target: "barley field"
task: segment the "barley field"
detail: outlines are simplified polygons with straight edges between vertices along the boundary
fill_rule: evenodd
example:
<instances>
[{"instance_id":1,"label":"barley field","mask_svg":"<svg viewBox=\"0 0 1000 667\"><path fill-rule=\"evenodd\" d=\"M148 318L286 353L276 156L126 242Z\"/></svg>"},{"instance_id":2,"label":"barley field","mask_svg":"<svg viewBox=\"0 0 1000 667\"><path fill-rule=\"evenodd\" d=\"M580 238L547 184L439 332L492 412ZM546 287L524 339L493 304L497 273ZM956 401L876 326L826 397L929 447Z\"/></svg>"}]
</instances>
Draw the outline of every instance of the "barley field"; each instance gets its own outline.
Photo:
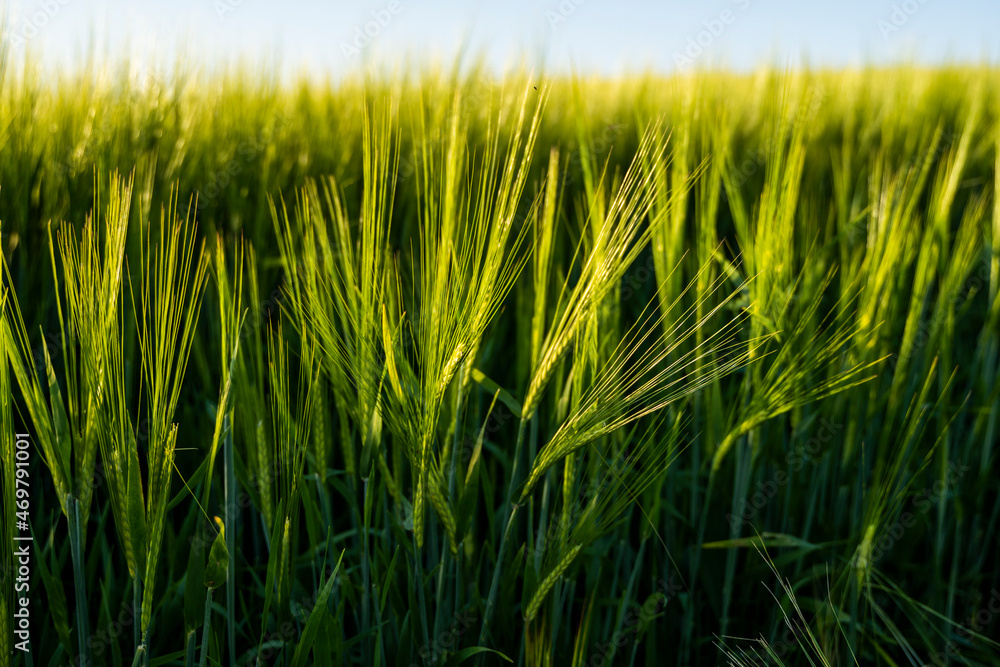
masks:
<instances>
[{"instance_id":1,"label":"barley field","mask_svg":"<svg viewBox=\"0 0 1000 667\"><path fill-rule=\"evenodd\" d=\"M246 64L208 73L182 61L168 74L93 62L59 75L0 58L0 400L2 503L0 665L527 665L1000 665L1000 424L1000 71L990 67L881 68L557 77L517 70L501 78L474 64L360 75L335 83L288 81Z\"/></svg>"}]
</instances>

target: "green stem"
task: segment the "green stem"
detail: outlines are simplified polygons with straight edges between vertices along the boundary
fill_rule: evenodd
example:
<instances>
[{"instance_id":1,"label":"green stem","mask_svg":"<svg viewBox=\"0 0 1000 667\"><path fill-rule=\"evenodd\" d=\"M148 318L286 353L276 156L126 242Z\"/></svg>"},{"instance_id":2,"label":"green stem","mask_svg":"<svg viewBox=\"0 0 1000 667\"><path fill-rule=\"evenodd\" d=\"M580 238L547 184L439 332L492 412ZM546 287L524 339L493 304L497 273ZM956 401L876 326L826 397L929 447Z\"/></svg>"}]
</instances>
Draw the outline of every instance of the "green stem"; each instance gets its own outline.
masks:
<instances>
[{"instance_id":1,"label":"green stem","mask_svg":"<svg viewBox=\"0 0 1000 667\"><path fill-rule=\"evenodd\" d=\"M444 548L441 552L440 563L435 594L434 631L433 636L438 638L443 629L444 620L447 618L447 613L444 608L443 599L445 574L450 565L449 559L450 555L450 548Z\"/></svg>"},{"instance_id":2,"label":"green stem","mask_svg":"<svg viewBox=\"0 0 1000 667\"><path fill-rule=\"evenodd\" d=\"M363 501L364 512L362 526L362 541L363 545L362 572L363 584L362 607L362 632L368 632L370 628L370 603L371 581L370 567L368 509L370 501L369 495L371 492L369 475L363 479L363 488L364 492ZM365 653L364 659L368 661L372 658L368 654L368 646L366 642L363 646Z\"/></svg>"},{"instance_id":3,"label":"green stem","mask_svg":"<svg viewBox=\"0 0 1000 667\"><path fill-rule=\"evenodd\" d=\"M384 635L382 627L382 619L378 591L376 588L375 593L375 603L373 606L375 614L375 619L377 630L377 649L380 653L382 665L388 665L387 659L384 646Z\"/></svg>"},{"instance_id":4,"label":"green stem","mask_svg":"<svg viewBox=\"0 0 1000 667\"><path fill-rule=\"evenodd\" d=\"M519 506L513 505L512 501L521 449L523 445L525 428L527 421L522 417L519 424L514 456L512 463L510 480L505 505L505 513L508 517L502 538L486 604L478 645L483 646L486 639L490 619L494 606L499 583L503 560L514 520Z\"/></svg>"},{"instance_id":5,"label":"green stem","mask_svg":"<svg viewBox=\"0 0 1000 667\"><path fill-rule=\"evenodd\" d=\"M93 664L89 649L89 622L87 610L87 600L82 549L82 531L79 502L74 496L67 497L70 546L75 585L77 630L79 646L79 656L88 664Z\"/></svg>"},{"instance_id":6,"label":"green stem","mask_svg":"<svg viewBox=\"0 0 1000 667\"><path fill-rule=\"evenodd\" d=\"M185 663L185 667L194 667L195 663L197 636L196 630L192 630L187 633Z\"/></svg>"},{"instance_id":7,"label":"green stem","mask_svg":"<svg viewBox=\"0 0 1000 667\"><path fill-rule=\"evenodd\" d=\"M430 647L430 639L428 627L422 570L420 559L420 551L414 542L413 566L414 576L418 594L419 613L425 646Z\"/></svg>"},{"instance_id":8,"label":"green stem","mask_svg":"<svg viewBox=\"0 0 1000 667\"><path fill-rule=\"evenodd\" d=\"M511 512L505 528L501 542L497 560L486 606L478 644L483 647L488 631L488 625L495 603L499 582L502 562L504 557L509 538L510 531L520 505L515 505Z\"/></svg>"},{"instance_id":9,"label":"green stem","mask_svg":"<svg viewBox=\"0 0 1000 667\"><path fill-rule=\"evenodd\" d=\"M205 608L201 653L200 660L200 667L207 667L210 638L210 632L211 612L213 589L209 587L207 590Z\"/></svg>"},{"instance_id":10,"label":"green stem","mask_svg":"<svg viewBox=\"0 0 1000 667\"><path fill-rule=\"evenodd\" d=\"M141 584L139 572L136 571L133 581L133 629L134 645L137 655L141 645L140 627L141 623Z\"/></svg>"},{"instance_id":11,"label":"green stem","mask_svg":"<svg viewBox=\"0 0 1000 667\"><path fill-rule=\"evenodd\" d=\"M456 490L456 480L461 423L463 400L466 394L463 390L469 365L467 363L460 374L454 406L454 418L452 426L452 444L448 480L448 501L454 501ZM435 622L436 629L443 607L441 603L443 585L450 554L450 550L444 550L438 584L437 601L437 610ZM454 613L458 611L458 597L461 586L459 580L458 553L453 560L455 581L454 586L456 592ZM461 541L462 535L457 537Z\"/></svg>"},{"instance_id":12,"label":"green stem","mask_svg":"<svg viewBox=\"0 0 1000 667\"><path fill-rule=\"evenodd\" d=\"M698 576L700 561L701 546L704 540L706 525L716 478L715 471L710 471L707 488L705 492L702 510L698 523L697 537L693 546L693 555L690 568L691 586L695 586ZM685 610L684 626L686 629L682 634L680 648L680 660L685 663L689 660L692 640L690 633L694 626L695 605L691 604Z\"/></svg>"},{"instance_id":13,"label":"green stem","mask_svg":"<svg viewBox=\"0 0 1000 667\"><path fill-rule=\"evenodd\" d=\"M229 555L227 569L227 578L226 595L228 652L230 667L235 667L235 569L236 499L236 486L233 443L230 415L226 414L223 419L224 447L224 485L226 517L224 538Z\"/></svg>"}]
</instances>

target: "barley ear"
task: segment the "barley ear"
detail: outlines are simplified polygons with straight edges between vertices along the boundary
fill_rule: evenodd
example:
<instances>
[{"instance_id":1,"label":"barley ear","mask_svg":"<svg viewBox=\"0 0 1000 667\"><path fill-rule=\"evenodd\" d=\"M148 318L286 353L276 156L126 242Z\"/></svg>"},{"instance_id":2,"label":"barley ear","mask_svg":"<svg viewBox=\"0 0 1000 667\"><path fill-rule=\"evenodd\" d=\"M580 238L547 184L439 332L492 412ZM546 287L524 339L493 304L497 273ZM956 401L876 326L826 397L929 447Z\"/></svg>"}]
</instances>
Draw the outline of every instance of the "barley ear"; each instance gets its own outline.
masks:
<instances>
[{"instance_id":1,"label":"barley ear","mask_svg":"<svg viewBox=\"0 0 1000 667\"><path fill-rule=\"evenodd\" d=\"M426 475L420 470L414 497L413 508L413 524L414 538L417 548L422 548L423 544L424 512L424 488Z\"/></svg>"},{"instance_id":2,"label":"barley ear","mask_svg":"<svg viewBox=\"0 0 1000 667\"><path fill-rule=\"evenodd\" d=\"M583 544L578 544L570 549L565 556L561 559L547 576L541 581L528 606L524 616L525 622L530 622L537 614L547 595L561 576L571 564L582 548Z\"/></svg>"},{"instance_id":3,"label":"barley ear","mask_svg":"<svg viewBox=\"0 0 1000 667\"><path fill-rule=\"evenodd\" d=\"M428 493L431 504L444 527L449 540L449 544L452 554L457 554L457 529L455 519L450 507L447 502L442 491L444 487L444 481L437 466L431 466L428 475Z\"/></svg>"}]
</instances>

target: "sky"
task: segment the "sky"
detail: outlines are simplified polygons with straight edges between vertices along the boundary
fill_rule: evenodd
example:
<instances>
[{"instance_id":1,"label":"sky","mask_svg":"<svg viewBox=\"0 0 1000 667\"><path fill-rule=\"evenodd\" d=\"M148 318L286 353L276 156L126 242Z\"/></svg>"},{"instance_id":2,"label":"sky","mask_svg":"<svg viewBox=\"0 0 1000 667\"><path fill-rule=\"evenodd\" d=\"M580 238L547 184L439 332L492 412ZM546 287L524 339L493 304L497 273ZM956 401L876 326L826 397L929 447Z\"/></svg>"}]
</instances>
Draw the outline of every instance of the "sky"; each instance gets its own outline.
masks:
<instances>
[{"instance_id":1,"label":"sky","mask_svg":"<svg viewBox=\"0 0 1000 667\"><path fill-rule=\"evenodd\" d=\"M113 58L126 54L144 66L165 67L181 52L209 65L243 58L276 66L282 73L340 77L366 65L437 59L452 63L457 54L480 55L497 72L526 63L551 73L572 71L610 75L649 68L666 73L716 65L747 71L761 65L842 67L899 62L942 63L1000 61L1000 0L846 0L819 2L784 0L631 1L613 0L510 0L487 2L448 0L275 1L249 0L0 0L0 14L6 14L6 41L13 54L29 52L46 64L64 68L92 52Z\"/></svg>"}]
</instances>

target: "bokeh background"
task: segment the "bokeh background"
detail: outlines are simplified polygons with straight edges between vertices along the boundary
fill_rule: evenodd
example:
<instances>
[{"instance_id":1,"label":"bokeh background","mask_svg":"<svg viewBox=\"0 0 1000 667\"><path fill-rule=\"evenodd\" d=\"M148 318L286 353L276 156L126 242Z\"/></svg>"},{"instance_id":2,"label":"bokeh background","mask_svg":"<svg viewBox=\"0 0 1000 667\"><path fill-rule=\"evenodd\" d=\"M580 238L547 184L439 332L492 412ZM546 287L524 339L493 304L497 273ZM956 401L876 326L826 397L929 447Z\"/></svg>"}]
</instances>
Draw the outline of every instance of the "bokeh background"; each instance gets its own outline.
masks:
<instances>
[{"instance_id":1,"label":"bokeh background","mask_svg":"<svg viewBox=\"0 0 1000 667\"><path fill-rule=\"evenodd\" d=\"M501 2L378 0L324 2L244 0L177 0L172 2L111 0L6 0L7 29L21 50L32 49L52 64L72 63L93 52L128 53L138 65L161 66L175 58L177 50L198 53L200 62L208 63L240 57L280 63L285 73L335 77L354 70L360 60L392 63L435 55L447 61L463 50L482 57L490 67L501 69L519 64L525 57L553 72L575 69L591 73L617 74L624 68L670 72L683 67L715 65L743 70L762 65L792 66L802 64L833 67L905 61L927 63L996 61L1000 55L1000 3L996 0L849 0L838 2L802 2L787 0L634 1L580 0L512 0Z\"/></svg>"}]
</instances>

